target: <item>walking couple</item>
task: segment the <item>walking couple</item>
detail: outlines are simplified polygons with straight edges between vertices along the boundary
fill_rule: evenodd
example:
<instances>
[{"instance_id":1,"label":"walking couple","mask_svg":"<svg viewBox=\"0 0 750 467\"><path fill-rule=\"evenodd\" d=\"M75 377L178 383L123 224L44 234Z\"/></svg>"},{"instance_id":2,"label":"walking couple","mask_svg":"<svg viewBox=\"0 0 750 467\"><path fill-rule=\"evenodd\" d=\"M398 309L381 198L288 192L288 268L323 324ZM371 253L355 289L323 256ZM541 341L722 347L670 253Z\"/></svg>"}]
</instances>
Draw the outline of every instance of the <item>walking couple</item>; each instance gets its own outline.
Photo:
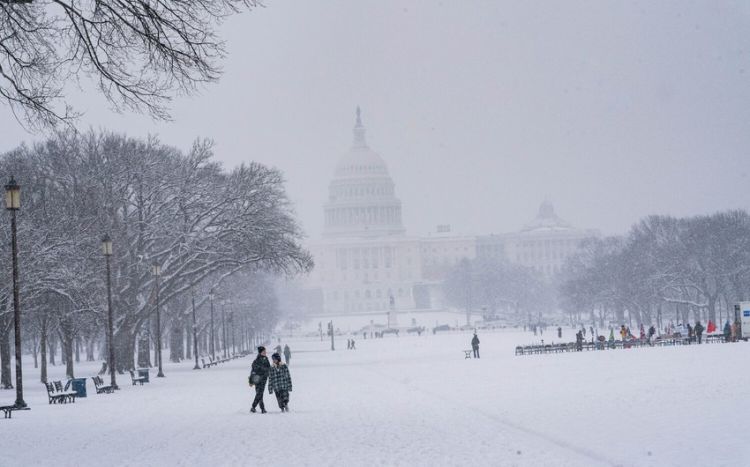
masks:
<instances>
[{"instance_id":1,"label":"walking couple","mask_svg":"<svg viewBox=\"0 0 750 467\"><path fill-rule=\"evenodd\" d=\"M256 413L256 408L259 404L262 413L266 413L263 397L267 381L270 395L275 392L278 404L282 412L288 412L289 392L292 392L292 382L287 364L282 363L281 355L275 352L272 356L273 365L270 364L266 355L266 348L261 345L258 349L258 354L252 365L251 373L249 377L249 383L251 387L255 387L256 395L251 408L252 413Z\"/></svg>"}]
</instances>

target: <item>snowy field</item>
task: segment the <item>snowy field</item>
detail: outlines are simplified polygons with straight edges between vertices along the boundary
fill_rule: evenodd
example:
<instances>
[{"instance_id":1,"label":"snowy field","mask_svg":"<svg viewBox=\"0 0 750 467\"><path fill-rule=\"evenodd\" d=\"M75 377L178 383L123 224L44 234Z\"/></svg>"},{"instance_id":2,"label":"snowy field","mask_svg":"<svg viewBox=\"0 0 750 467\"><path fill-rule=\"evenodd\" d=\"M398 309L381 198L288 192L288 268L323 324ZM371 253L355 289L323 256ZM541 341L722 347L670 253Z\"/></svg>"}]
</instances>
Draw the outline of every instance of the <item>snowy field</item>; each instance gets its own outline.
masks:
<instances>
[{"instance_id":1,"label":"snowy field","mask_svg":"<svg viewBox=\"0 0 750 467\"><path fill-rule=\"evenodd\" d=\"M195 372L190 364L166 365L166 377L141 387L130 386L129 376L119 375L122 390L113 395L96 395L89 379L89 397L67 405L48 405L42 384L36 382L37 371L27 366L26 399L33 410L14 414L13 420L0 420L0 466L176 465L195 466L223 465L274 466L374 465L569 466L750 466L749 420L750 410L750 347L747 343L622 350L514 357L514 345L534 341L530 333L510 332L481 332L481 360L465 360L461 350L467 348L471 333L429 335L357 341L358 351L346 351L345 340L338 339L336 352L327 351L329 341L289 340L294 353L290 367L294 385L288 414L280 413L273 396L266 396L267 415L248 413L253 392L246 386L250 357ZM78 368L79 376L93 375L98 364ZM12 402L15 393L0 391L0 404ZM51 380L62 377L63 367L52 368Z\"/></svg>"}]
</instances>

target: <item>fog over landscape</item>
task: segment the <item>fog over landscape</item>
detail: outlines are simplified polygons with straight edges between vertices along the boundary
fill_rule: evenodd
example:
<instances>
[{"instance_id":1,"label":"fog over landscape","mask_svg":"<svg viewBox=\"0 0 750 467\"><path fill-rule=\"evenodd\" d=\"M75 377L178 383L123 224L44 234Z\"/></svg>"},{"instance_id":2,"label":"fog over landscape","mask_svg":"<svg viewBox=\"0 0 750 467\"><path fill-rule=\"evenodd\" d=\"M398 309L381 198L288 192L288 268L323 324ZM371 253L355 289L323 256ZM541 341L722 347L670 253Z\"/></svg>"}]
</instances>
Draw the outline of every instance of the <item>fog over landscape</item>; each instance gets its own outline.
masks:
<instances>
[{"instance_id":1,"label":"fog over landscape","mask_svg":"<svg viewBox=\"0 0 750 467\"><path fill-rule=\"evenodd\" d=\"M156 132L165 143L185 148L198 135L216 140L218 159L231 166L254 159L278 167L287 175L289 192L307 235L316 238L322 230L321 208L336 162L349 147L356 105L361 105L370 146L386 160L404 206L404 221L408 234L427 234L438 224L451 224L454 231L473 234L515 231L533 217L540 202L548 195L560 215L578 228L598 228L604 233L623 233L642 216L653 213L681 216L750 206L742 191L750 175L750 34L750 5L746 2L599 2L573 1L553 5L543 2L333 1L321 2L284 2L268 0L263 7L231 17L221 29L228 48L221 83L204 87L199 97L177 97L173 103L173 123L113 114L98 93L74 92L70 99L84 114L79 127L101 127L135 136ZM0 149L7 150L35 137L22 131L8 112L0 115Z\"/></svg>"},{"instance_id":2,"label":"fog over landscape","mask_svg":"<svg viewBox=\"0 0 750 467\"><path fill-rule=\"evenodd\" d=\"M750 1L744 0L318 0L0 0L0 177L3 189L0 236L0 466L191 466L622 467L749 466L750 240Z\"/></svg>"}]
</instances>

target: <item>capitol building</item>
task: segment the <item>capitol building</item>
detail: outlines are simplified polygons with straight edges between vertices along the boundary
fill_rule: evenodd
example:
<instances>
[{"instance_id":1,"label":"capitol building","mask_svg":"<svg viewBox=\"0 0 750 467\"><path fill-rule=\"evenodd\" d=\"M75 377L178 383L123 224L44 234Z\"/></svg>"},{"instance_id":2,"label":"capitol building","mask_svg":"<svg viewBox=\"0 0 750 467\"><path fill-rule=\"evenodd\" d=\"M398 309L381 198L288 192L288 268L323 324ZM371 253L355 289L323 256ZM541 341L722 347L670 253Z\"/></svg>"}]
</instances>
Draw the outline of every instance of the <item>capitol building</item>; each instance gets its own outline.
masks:
<instances>
[{"instance_id":1,"label":"capitol building","mask_svg":"<svg viewBox=\"0 0 750 467\"><path fill-rule=\"evenodd\" d=\"M565 259L574 252L581 240L596 235L595 231L575 229L556 215L551 203L545 200L536 217L520 231L506 234L462 236L452 234L450 226L439 226L437 232L427 237L408 236L402 220L402 205L384 159L368 145L360 111L357 107L352 146L339 160L328 188L328 199L324 206L324 228L322 238L308 245L315 259L315 266L306 283L306 288L318 297L315 313L322 316L375 315L383 316L407 312L445 310L447 306L442 298L441 285L447 271L460 260L481 257L492 257L518 263L532 268L545 277L551 277L559 271Z\"/></svg>"}]
</instances>

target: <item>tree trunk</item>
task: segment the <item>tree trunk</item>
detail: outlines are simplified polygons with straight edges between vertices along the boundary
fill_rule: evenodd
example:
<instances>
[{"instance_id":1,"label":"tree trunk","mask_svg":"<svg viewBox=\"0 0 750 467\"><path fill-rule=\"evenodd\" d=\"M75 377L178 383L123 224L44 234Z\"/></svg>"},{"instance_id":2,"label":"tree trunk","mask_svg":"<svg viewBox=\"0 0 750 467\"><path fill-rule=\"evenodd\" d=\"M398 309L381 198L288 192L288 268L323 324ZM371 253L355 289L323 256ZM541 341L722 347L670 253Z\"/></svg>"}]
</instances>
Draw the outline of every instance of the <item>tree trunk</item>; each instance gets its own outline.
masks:
<instances>
[{"instance_id":1,"label":"tree trunk","mask_svg":"<svg viewBox=\"0 0 750 467\"><path fill-rule=\"evenodd\" d=\"M96 339L95 335L92 335L87 338L86 343L86 361L89 362L95 361L95 345Z\"/></svg>"},{"instance_id":2,"label":"tree trunk","mask_svg":"<svg viewBox=\"0 0 750 467\"><path fill-rule=\"evenodd\" d=\"M716 307L717 297L715 296L709 296L708 299L708 320L712 321L716 324Z\"/></svg>"},{"instance_id":3,"label":"tree trunk","mask_svg":"<svg viewBox=\"0 0 750 467\"><path fill-rule=\"evenodd\" d=\"M80 349L81 345L80 338L79 336L76 336L75 341L75 361L76 363L80 363Z\"/></svg>"},{"instance_id":4,"label":"tree trunk","mask_svg":"<svg viewBox=\"0 0 750 467\"><path fill-rule=\"evenodd\" d=\"M64 339L62 336L60 340L61 344L61 354L64 358L64 360L66 367L66 375L68 379L74 378L74 370L73 349L74 345L73 343L74 339L67 335Z\"/></svg>"},{"instance_id":5,"label":"tree trunk","mask_svg":"<svg viewBox=\"0 0 750 467\"><path fill-rule=\"evenodd\" d=\"M41 370L41 374L40 376L41 382L46 383L48 378L47 373L47 345L48 341L47 320L43 318L42 323L40 339L40 348Z\"/></svg>"},{"instance_id":6,"label":"tree trunk","mask_svg":"<svg viewBox=\"0 0 750 467\"><path fill-rule=\"evenodd\" d=\"M53 336L49 336L48 345L49 343L49 363L54 366L56 365L55 359L56 357L56 341Z\"/></svg>"},{"instance_id":7,"label":"tree trunk","mask_svg":"<svg viewBox=\"0 0 750 467\"><path fill-rule=\"evenodd\" d=\"M170 361L172 362L179 363L184 357L184 329L182 325L173 323L170 330L169 335Z\"/></svg>"},{"instance_id":8,"label":"tree trunk","mask_svg":"<svg viewBox=\"0 0 750 467\"><path fill-rule=\"evenodd\" d=\"M32 341L32 346L31 348L34 361L34 368L38 370L38 366L39 348L38 336L35 334Z\"/></svg>"},{"instance_id":9,"label":"tree trunk","mask_svg":"<svg viewBox=\"0 0 750 467\"><path fill-rule=\"evenodd\" d=\"M149 338L148 333L142 332L140 335L138 342L138 366L141 368L151 368L150 353L150 342Z\"/></svg>"},{"instance_id":10,"label":"tree trunk","mask_svg":"<svg viewBox=\"0 0 750 467\"><path fill-rule=\"evenodd\" d=\"M187 359L191 359L192 358L191 354L192 340L193 340L192 331L189 325L186 324L185 355L186 360Z\"/></svg>"},{"instance_id":11,"label":"tree trunk","mask_svg":"<svg viewBox=\"0 0 750 467\"><path fill-rule=\"evenodd\" d=\"M0 389L11 389L14 387L12 383L11 366L10 335L10 328L0 323Z\"/></svg>"}]
</instances>

